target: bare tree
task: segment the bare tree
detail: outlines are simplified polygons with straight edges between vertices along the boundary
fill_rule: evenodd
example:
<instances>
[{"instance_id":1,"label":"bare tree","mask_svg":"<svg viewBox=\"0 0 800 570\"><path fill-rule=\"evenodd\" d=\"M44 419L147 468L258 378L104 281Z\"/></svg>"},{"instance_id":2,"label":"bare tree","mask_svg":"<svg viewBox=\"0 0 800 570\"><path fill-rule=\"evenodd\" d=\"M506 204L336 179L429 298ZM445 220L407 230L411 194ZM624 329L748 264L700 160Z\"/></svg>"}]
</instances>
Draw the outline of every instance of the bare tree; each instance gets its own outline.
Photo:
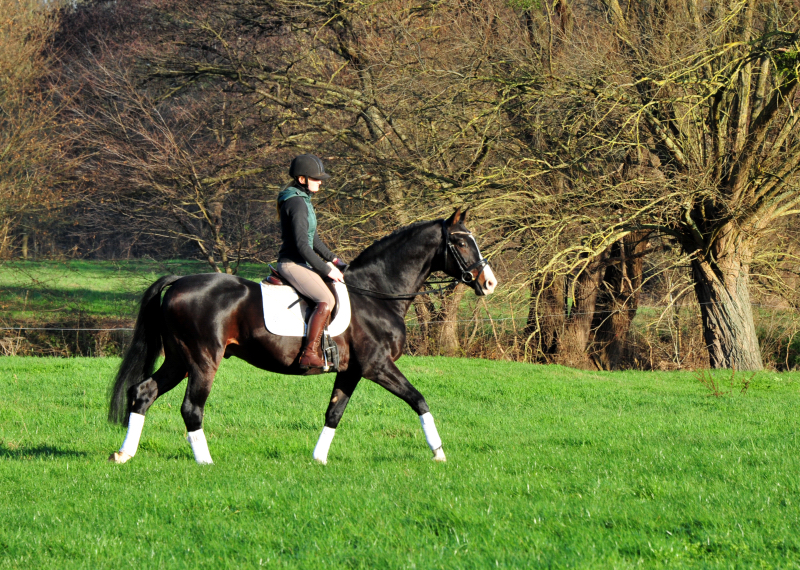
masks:
<instances>
[{"instance_id":1,"label":"bare tree","mask_svg":"<svg viewBox=\"0 0 800 570\"><path fill-rule=\"evenodd\" d=\"M275 254L276 217L265 192L277 185L263 179L278 166L270 160L269 129L252 117L258 114L246 102L217 85L191 86L152 80L146 60L154 51L173 48L175 28L169 12L163 13L144 2L108 7L103 2L81 6L66 15L60 39L66 91L76 94L67 114L67 134L82 161L73 185L81 193L80 228L97 239L133 235L158 251L157 243L188 244L215 271L235 273L241 260L268 259ZM122 27L115 17L126 20Z\"/></svg>"},{"instance_id":2,"label":"bare tree","mask_svg":"<svg viewBox=\"0 0 800 570\"><path fill-rule=\"evenodd\" d=\"M28 236L34 228L36 218L45 218L58 201L57 183L61 169L65 166L64 153L55 135L56 106L47 87L47 80L51 71L52 59L46 52L56 26L56 14L37 1L0 0L0 260L12 255L12 243L17 231L21 236L20 244L24 258L28 256Z\"/></svg>"},{"instance_id":3,"label":"bare tree","mask_svg":"<svg viewBox=\"0 0 800 570\"><path fill-rule=\"evenodd\" d=\"M322 205L321 214L337 221L339 235L346 238L354 248L397 225L449 210L454 203L479 198L498 186L490 166L503 161L495 147L502 134L496 85L476 81L487 58L484 45L463 40L464 30L485 38L497 32L497 21L483 11L487 6L496 12L494 3L470 7L402 2L335 2L303 5L279 0L239 0L223 4L205 3L188 9L175 7L181 22L180 47L170 44L147 55L148 77L152 84L171 85L176 95L163 90L167 98L215 85L251 113L247 117L265 129L249 131L252 144L275 157L286 157L288 152L313 151L328 159L338 180L333 199ZM440 308L418 304L418 313L431 317L437 310L440 344L454 352L456 319L461 291ZM431 22L436 22L442 32L431 33Z\"/></svg>"},{"instance_id":4,"label":"bare tree","mask_svg":"<svg viewBox=\"0 0 800 570\"><path fill-rule=\"evenodd\" d=\"M273 216L260 205L252 209L251 202L262 203L263 184L251 190L252 179L268 170L250 146L247 122L235 102L194 96L176 97L159 100L159 92L136 86L120 64L112 68L97 63L91 69L91 78L85 86L93 95L82 99L83 108L74 108L73 113L80 125L86 160L82 168L89 183L86 187L84 226L89 229L101 230L109 212L153 237L191 242L214 271L235 273L241 260L257 257L267 245L255 230L264 230L265 217L274 222Z\"/></svg>"},{"instance_id":5,"label":"bare tree","mask_svg":"<svg viewBox=\"0 0 800 570\"><path fill-rule=\"evenodd\" d=\"M661 193L659 197L670 206L648 204L646 210L650 225L642 214L630 220L630 227L650 228L674 237L686 253L691 254L694 281L712 366L743 369L759 369L762 365L750 301L750 269L759 241L774 228L777 219L796 215L800 198L794 174L800 163L800 150L796 119L798 66L796 33L779 30L780 22L794 20L794 14L778 13L774 3L749 0L729 5L715 3L704 17L695 2L625 14L616 0L603 2L614 27L630 80L627 84L589 88L626 106L654 140L653 150L663 156L665 174L674 182L672 195ZM669 40L653 31L660 26L675 32ZM690 40L682 51L676 39Z\"/></svg>"},{"instance_id":6,"label":"bare tree","mask_svg":"<svg viewBox=\"0 0 800 570\"><path fill-rule=\"evenodd\" d=\"M572 208L552 228L562 227L571 219L582 225L570 247L556 248L547 270L567 276L574 290L582 290L584 281L602 283L585 272L604 270L596 262L604 257L618 265L607 282L620 284L624 257L608 253L627 236L649 234L671 238L689 257L712 367L759 369L762 365L750 300L750 270L764 241L784 217L796 217L800 198L795 175L800 162L797 131L797 33L781 30L781 22L795 21L794 7L753 0L731 3L711 3L705 12L694 2L621 4L614 0L585 5L577 41L563 47L552 74L543 74L541 67L514 69L521 100L512 109L526 124L541 172L561 171L571 187L591 197L588 202L571 192ZM624 174L626 158L637 152L654 156L646 172Z\"/></svg>"}]
</instances>

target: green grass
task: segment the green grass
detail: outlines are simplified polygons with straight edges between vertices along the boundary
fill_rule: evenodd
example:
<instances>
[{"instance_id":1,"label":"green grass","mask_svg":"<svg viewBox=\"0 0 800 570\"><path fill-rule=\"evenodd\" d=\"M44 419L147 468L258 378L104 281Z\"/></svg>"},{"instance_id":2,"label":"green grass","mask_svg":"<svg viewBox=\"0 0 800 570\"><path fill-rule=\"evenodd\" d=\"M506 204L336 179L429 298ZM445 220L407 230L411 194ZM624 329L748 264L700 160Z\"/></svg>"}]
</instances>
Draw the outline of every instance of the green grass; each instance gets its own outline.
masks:
<instances>
[{"instance_id":1,"label":"green grass","mask_svg":"<svg viewBox=\"0 0 800 570\"><path fill-rule=\"evenodd\" d=\"M182 260L174 261L155 261L141 260L119 261L95 261L74 260L70 261L30 261L4 262L0 267L0 307L5 318L17 324L24 320L42 321L81 316L87 319L135 319L139 300L145 289L161 276L172 273L182 275L210 272L209 266L203 262ZM266 266L257 264L245 264L240 269L239 275L249 279L259 280L266 275Z\"/></svg>"},{"instance_id":2,"label":"green grass","mask_svg":"<svg viewBox=\"0 0 800 570\"><path fill-rule=\"evenodd\" d=\"M194 465L179 412L183 385L157 402L148 413L139 454L126 466L107 464L106 456L121 445L125 430L105 423L105 390L119 361L112 359L1 358L0 367L0 568L233 568L265 566L279 568L608 568L612 567L793 568L800 566L798 417L800 374L758 373L747 392L712 398L690 373L594 373L516 363L405 357L398 364L429 401L448 455L447 464L433 464L416 416L400 401L366 380L358 388L333 441L327 467L310 461L331 389L332 376L293 378L264 373L233 359L222 366L207 406L205 427L215 466Z\"/></svg>"}]
</instances>

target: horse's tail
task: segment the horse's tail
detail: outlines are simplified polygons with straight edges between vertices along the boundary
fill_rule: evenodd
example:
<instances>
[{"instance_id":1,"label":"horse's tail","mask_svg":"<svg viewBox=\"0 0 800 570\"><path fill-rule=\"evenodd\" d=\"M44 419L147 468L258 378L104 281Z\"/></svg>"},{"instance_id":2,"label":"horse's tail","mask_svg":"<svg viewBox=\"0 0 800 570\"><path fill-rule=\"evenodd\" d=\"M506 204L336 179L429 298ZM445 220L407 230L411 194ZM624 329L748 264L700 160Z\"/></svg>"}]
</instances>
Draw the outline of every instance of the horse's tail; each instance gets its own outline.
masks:
<instances>
[{"instance_id":1,"label":"horse's tail","mask_svg":"<svg viewBox=\"0 0 800 570\"><path fill-rule=\"evenodd\" d=\"M123 423L126 419L129 406L127 395L129 388L139 383L153 374L155 362L162 350L161 332L163 328L163 319L161 313L161 292L181 277L169 274L159 279L147 289L142 298L132 340L125 354L113 384L109 391L110 400L109 405L108 420L113 423Z\"/></svg>"}]
</instances>

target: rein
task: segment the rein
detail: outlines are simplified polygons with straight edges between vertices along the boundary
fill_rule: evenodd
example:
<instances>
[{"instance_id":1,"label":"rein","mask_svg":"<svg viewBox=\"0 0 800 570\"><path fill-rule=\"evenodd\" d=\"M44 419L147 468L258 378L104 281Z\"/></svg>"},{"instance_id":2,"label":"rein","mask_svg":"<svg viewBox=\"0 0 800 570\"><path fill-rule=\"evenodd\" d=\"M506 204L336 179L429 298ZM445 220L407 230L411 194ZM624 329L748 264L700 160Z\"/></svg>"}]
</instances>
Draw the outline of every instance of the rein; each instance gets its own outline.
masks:
<instances>
[{"instance_id":1,"label":"rein","mask_svg":"<svg viewBox=\"0 0 800 570\"><path fill-rule=\"evenodd\" d=\"M447 291L454 288L458 284L464 282L454 278L449 280L444 280L426 281L426 285L432 285L447 284L447 287L441 287L428 289L414 293L396 295L372 290L359 287L345 283L348 291L353 290L361 295L384 300L412 300L421 295L438 294L441 296Z\"/></svg>"},{"instance_id":2,"label":"rein","mask_svg":"<svg viewBox=\"0 0 800 570\"><path fill-rule=\"evenodd\" d=\"M444 292L454 288L461 283L469 285L476 281L488 264L488 260L483 257L478 249L479 260L468 267L466 260L450 241L450 233L446 225L446 221L442 220L442 225L446 245L445 254L445 263L448 250L455 259L461 273L460 277L447 280L426 281L426 285L438 285L447 284L446 287L441 287L428 289L414 293L396 295L353 286L345 283L348 289L352 289L365 296L387 300L412 300L421 295L438 294L443 297ZM459 234L466 234L472 237L472 232L452 232ZM479 269L477 276L472 275L472 270ZM475 244L477 249L477 241Z\"/></svg>"}]
</instances>

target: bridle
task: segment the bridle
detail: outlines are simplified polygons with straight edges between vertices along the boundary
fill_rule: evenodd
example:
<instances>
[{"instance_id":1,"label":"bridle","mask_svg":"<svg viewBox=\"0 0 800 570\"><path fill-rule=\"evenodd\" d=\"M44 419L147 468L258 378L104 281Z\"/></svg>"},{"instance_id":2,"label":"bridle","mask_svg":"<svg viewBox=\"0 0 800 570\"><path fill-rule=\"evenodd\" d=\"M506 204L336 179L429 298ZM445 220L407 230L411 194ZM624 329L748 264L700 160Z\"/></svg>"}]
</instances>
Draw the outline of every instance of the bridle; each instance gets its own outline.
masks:
<instances>
[{"instance_id":1,"label":"bridle","mask_svg":"<svg viewBox=\"0 0 800 570\"><path fill-rule=\"evenodd\" d=\"M460 279L456 283L463 283L472 286L475 281L480 277L488 263L488 261L481 254L476 240L471 232L467 231L456 231L450 232L444 219L442 223L446 246L445 255L445 265L446 263L447 250L454 257L461 273ZM479 260L468 266L466 261L463 256L453 244L450 239L450 235L457 235L459 234L469 236L475 244L479 256ZM473 275L472 270L478 269L477 275Z\"/></svg>"},{"instance_id":2,"label":"bridle","mask_svg":"<svg viewBox=\"0 0 800 570\"><path fill-rule=\"evenodd\" d=\"M446 224L446 220L442 220L442 225L446 247L444 254L444 263L447 264L447 256L448 250L455 260L461 274L459 278L454 278L447 280L435 280L427 281L426 285L439 285L439 287L428 289L414 293L395 295L358 287L346 283L347 288L365 296L387 300L412 300L421 295L438 294L442 296L447 291L462 283L473 287L489 262L481 254L476 241L472 233L468 231L458 231L450 232ZM479 260L471 265L467 265L467 261L450 240L450 234L462 234L472 238L479 256ZM477 275L473 275L472 271L478 269Z\"/></svg>"}]
</instances>

